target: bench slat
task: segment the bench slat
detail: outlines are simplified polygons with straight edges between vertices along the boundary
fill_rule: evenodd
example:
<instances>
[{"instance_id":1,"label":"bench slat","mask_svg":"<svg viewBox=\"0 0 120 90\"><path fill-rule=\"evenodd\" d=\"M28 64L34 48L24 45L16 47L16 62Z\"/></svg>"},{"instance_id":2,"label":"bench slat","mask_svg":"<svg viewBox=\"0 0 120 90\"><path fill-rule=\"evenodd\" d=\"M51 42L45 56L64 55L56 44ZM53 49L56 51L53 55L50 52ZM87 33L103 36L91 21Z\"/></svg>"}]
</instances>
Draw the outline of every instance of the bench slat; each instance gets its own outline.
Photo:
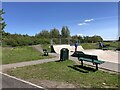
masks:
<instances>
[{"instance_id":1,"label":"bench slat","mask_svg":"<svg viewBox=\"0 0 120 90\"><path fill-rule=\"evenodd\" d=\"M90 59L81 57L77 60L83 60L84 61L91 62L95 63L100 64L104 63L104 61L98 60L92 59L94 60Z\"/></svg>"}]
</instances>

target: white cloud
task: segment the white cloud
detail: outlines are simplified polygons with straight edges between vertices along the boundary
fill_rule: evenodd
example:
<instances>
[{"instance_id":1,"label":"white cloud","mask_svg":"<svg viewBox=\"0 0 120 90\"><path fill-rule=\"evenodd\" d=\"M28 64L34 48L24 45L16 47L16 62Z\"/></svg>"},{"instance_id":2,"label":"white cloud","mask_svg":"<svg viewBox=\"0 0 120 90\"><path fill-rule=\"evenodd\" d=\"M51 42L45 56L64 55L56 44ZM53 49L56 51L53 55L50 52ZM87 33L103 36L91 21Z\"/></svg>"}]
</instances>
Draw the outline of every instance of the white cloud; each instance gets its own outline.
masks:
<instances>
[{"instance_id":1,"label":"white cloud","mask_svg":"<svg viewBox=\"0 0 120 90\"><path fill-rule=\"evenodd\" d=\"M83 38L83 34L77 34L78 36L82 36Z\"/></svg>"},{"instance_id":2,"label":"white cloud","mask_svg":"<svg viewBox=\"0 0 120 90\"><path fill-rule=\"evenodd\" d=\"M80 26L85 25L94 20L95 19L86 19L88 20L84 20L84 22L77 24Z\"/></svg>"},{"instance_id":3,"label":"white cloud","mask_svg":"<svg viewBox=\"0 0 120 90\"><path fill-rule=\"evenodd\" d=\"M81 26L87 24L85 23L80 23L77 25Z\"/></svg>"},{"instance_id":4,"label":"white cloud","mask_svg":"<svg viewBox=\"0 0 120 90\"><path fill-rule=\"evenodd\" d=\"M94 20L95 19L89 19L87 20L83 21L85 22L90 22Z\"/></svg>"}]
</instances>

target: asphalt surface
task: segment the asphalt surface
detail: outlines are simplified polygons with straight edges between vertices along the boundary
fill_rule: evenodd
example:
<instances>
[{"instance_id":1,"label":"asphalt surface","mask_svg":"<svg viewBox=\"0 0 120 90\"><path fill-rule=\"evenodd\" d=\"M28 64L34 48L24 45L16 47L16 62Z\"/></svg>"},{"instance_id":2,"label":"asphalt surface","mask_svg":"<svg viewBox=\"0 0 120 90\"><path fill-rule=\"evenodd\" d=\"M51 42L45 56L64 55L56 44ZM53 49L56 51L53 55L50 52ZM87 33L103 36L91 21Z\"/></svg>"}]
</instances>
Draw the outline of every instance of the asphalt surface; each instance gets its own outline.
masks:
<instances>
[{"instance_id":1,"label":"asphalt surface","mask_svg":"<svg viewBox=\"0 0 120 90\"><path fill-rule=\"evenodd\" d=\"M36 87L29 85L20 81L14 79L6 76L4 75L2 75L2 88L36 88Z\"/></svg>"},{"instance_id":2,"label":"asphalt surface","mask_svg":"<svg viewBox=\"0 0 120 90\"><path fill-rule=\"evenodd\" d=\"M53 58L49 59L45 59L41 60L29 61L16 63L10 64L2 65L2 69L3 71L7 69L19 67L22 67L32 65L40 64L49 62L56 61L59 59L57 58Z\"/></svg>"},{"instance_id":3,"label":"asphalt surface","mask_svg":"<svg viewBox=\"0 0 120 90\"><path fill-rule=\"evenodd\" d=\"M0 84L0 86L1 84L3 89L8 88L23 88L23 89L28 88L31 89L29 88L33 89L37 89L38 87L31 85L27 83L23 82L19 80L17 80L8 76L1 74L0 75L0 82L1 80ZM1 77L2 77L2 78L1 79ZM40 89L40 88L39 87L39 89Z\"/></svg>"}]
</instances>

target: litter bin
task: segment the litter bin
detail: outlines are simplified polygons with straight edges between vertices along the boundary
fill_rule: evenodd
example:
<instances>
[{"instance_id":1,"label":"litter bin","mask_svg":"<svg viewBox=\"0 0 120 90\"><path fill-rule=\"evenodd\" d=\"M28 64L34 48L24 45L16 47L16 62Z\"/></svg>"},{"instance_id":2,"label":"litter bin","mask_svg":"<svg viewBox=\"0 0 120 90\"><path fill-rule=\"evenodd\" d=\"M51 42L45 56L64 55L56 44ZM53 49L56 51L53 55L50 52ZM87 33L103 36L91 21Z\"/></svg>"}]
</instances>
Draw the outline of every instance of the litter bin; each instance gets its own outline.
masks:
<instances>
[{"instance_id":1,"label":"litter bin","mask_svg":"<svg viewBox=\"0 0 120 90\"><path fill-rule=\"evenodd\" d=\"M70 59L69 58L69 50L66 48L62 48L60 51L60 60L62 61Z\"/></svg>"},{"instance_id":2,"label":"litter bin","mask_svg":"<svg viewBox=\"0 0 120 90\"><path fill-rule=\"evenodd\" d=\"M48 52L47 49L43 49L44 55L44 56L48 56Z\"/></svg>"}]
</instances>

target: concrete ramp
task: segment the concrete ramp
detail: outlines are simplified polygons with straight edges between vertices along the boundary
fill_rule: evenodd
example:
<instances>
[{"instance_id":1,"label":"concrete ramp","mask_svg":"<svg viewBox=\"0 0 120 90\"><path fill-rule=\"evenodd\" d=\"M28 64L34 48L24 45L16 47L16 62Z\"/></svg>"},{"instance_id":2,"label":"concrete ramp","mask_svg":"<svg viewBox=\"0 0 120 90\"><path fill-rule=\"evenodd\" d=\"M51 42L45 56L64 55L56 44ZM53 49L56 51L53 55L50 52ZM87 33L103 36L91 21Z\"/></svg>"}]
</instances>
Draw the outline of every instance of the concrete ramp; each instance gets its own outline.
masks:
<instances>
[{"instance_id":1,"label":"concrete ramp","mask_svg":"<svg viewBox=\"0 0 120 90\"><path fill-rule=\"evenodd\" d=\"M105 50L95 49L89 49L85 50L81 47L83 46L78 46L77 51L81 51L86 54L93 55L97 55L99 60L110 62L116 63L120 63L118 60L118 57L120 53L120 51ZM73 54L75 50L75 46L65 45L53 45L52 48L55 53L60 54L60 50L63 48L67 48L69 51L69 55L72 55Z\"/></svg>"},{"instance_id":2,"label":"concrete ramp","mask_svg":"<svg viewBox=\"0 0 120 90\"><path fill-rule=\"evenodd\" d=\"M60 54L60 50L63 48L67 48L69 51L69 55L72 55L73 54L75 50L75 46L65 45L55 45L51 46L53 52L58 53L56 54ZM82 46L78 46L77 49L77 51L83 51L84 49L83 50Z\"/></svg>"},{"instance_id":3,"label":"concrete ramp","mask_svg":"<svg viewBox=\"0 0 120 90\"><path fill-rule=\"evenodd\" d=\"M89 50L85 50L83 51L85 54L96 55L99 57L97 58L103 61L111 62L115 63L120 63L120 62L118 62L118 56L120 52L116 51L108 50L104 50L106 51L102 50L91 49Z\"/></svg>"}]
</instances>

